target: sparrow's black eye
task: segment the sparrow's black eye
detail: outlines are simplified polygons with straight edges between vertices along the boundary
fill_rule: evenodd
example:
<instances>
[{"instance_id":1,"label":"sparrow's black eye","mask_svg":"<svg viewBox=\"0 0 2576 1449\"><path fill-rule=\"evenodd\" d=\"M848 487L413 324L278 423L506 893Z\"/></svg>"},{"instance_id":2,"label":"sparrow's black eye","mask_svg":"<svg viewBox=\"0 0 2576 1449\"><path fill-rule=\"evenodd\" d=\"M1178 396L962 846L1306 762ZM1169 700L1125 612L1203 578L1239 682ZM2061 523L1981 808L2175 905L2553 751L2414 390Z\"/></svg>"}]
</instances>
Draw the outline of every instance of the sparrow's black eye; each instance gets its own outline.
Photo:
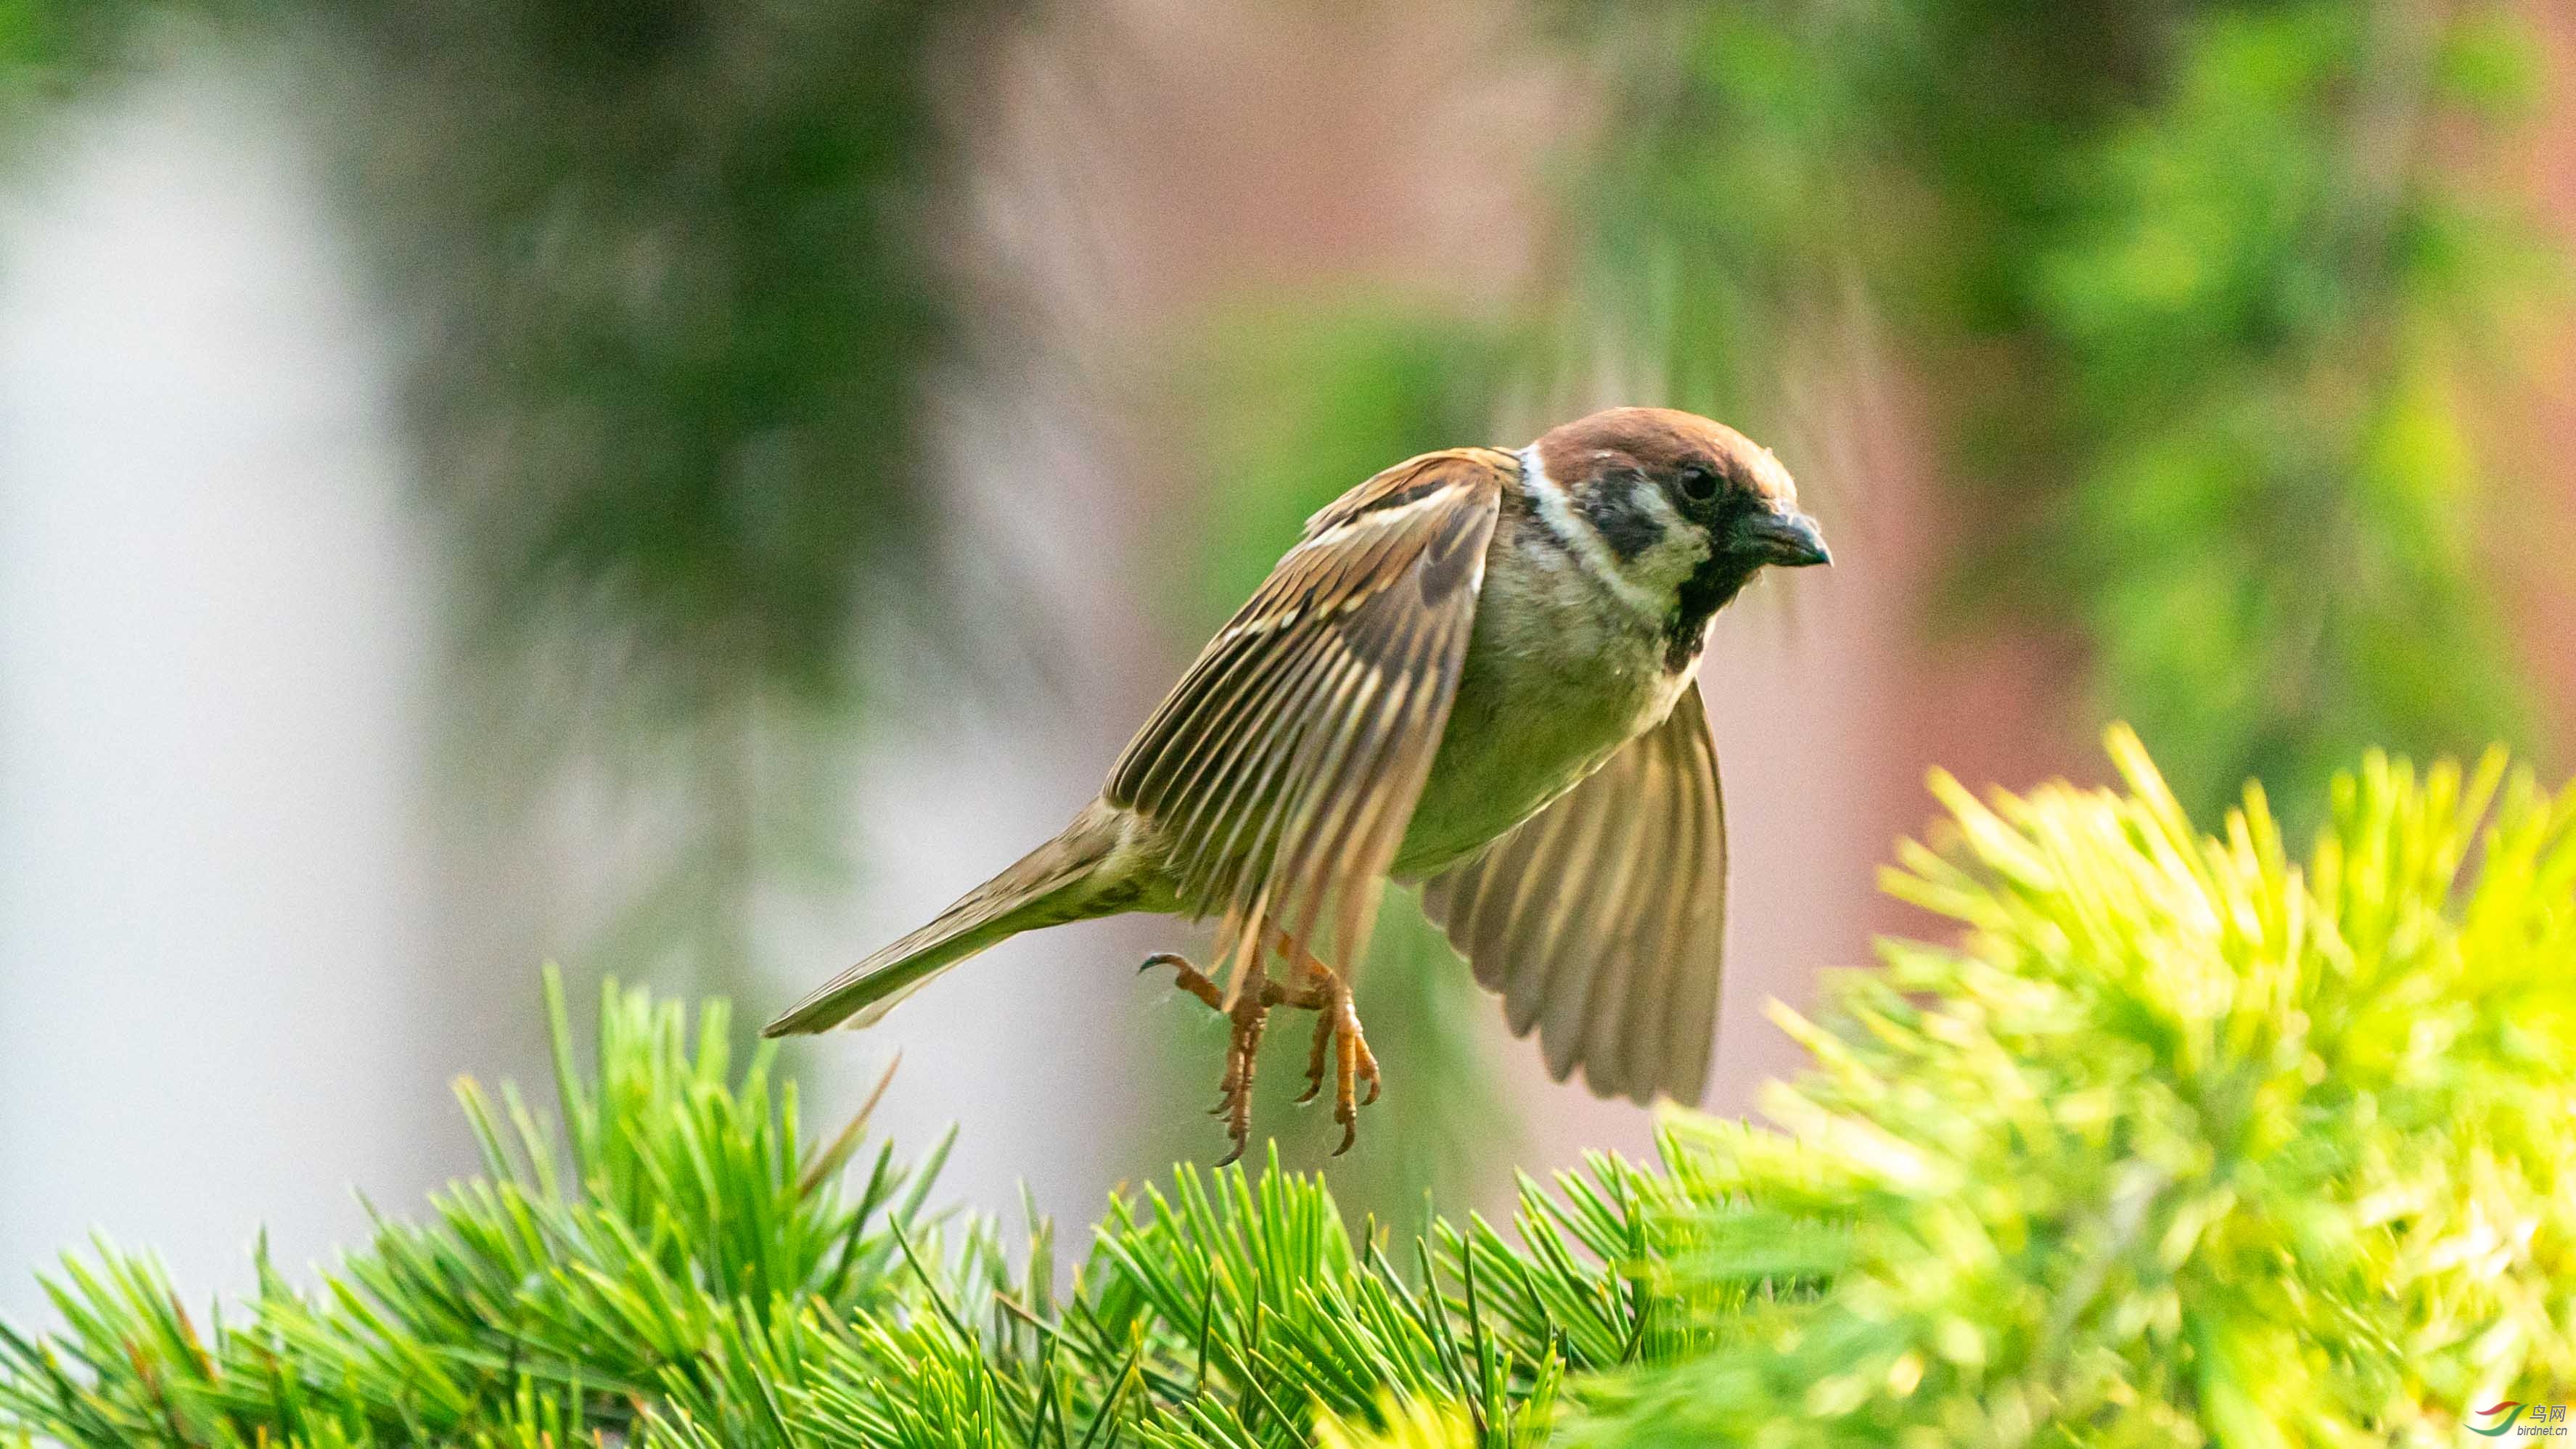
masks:
<instances>
[{"instance_id":1,"label":"sparrow's black eye","mask_svg":"<svg viewBox=\"0 0 2576 1449\"><path fill-rule=\"evenodd\" d=\"M1707 503L1715 497L1719 484L1716 475L1704 466L1695 464L1685 467L1680 473L1677 480L1679 491L1686 500L1695 503Z\"/></svg>"}]
</instances>

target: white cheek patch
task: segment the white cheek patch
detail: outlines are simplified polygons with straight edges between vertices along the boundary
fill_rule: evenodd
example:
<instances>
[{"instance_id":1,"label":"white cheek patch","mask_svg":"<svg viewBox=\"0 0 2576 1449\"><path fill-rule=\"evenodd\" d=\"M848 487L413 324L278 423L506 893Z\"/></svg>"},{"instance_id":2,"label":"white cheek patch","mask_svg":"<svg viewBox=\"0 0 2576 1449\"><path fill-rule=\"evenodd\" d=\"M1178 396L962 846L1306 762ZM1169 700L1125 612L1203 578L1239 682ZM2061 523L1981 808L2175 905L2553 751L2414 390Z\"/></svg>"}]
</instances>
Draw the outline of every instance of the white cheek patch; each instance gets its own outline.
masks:
<instances>
[{"instance_id":1,"label":"white cheek patch","mask_svg":"<svg viewBox=\"0 0 2576 1449\"><path fill-rule=\"evenodd\" d=\"M1520 450L1522 485L1544 522L1557 537L1568 542L1589 573L1610 591L1640 613L1662 616L1668 602L1657 597L1655 592L1629 577L1619 566L1607 544L1589 522L1578 515L1564 489L1548 475L1534 443Z\"/></svg>"},{"instance_id":2,"label":"white cheek patch","mask_svg":"<svg viewBox=\"0 0 2576 1449\"><path fill-rule=\"evenodd\" d=\"M1626 563L1625 573L1670 604L1682 584L1711 551L1705 529L1684 517L1660 488L1640 480L1628 497L1632 508L1657 522L1660 532L1657 542Z\"/></svg>"}]
</instances>

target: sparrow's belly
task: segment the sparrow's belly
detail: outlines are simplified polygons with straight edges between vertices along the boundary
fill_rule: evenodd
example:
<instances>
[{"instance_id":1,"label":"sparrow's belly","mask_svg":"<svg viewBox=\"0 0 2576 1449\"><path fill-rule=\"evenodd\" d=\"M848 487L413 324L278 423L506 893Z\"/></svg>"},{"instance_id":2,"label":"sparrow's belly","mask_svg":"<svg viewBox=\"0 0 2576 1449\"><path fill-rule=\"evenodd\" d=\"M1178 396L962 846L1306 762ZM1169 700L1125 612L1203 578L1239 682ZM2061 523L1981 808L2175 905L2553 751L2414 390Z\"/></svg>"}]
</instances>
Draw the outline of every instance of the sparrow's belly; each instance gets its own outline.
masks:
<instances>
[{"instance_id":1,"label":"sparrow's belly","mask_svg":"<svg viewBox=\"0 0 2576 1449\"><path fill-rule=\"evenodd\" d=\"M1534 814L1577 784L1626 743L1664 718L1693 671L1667 671L1660 637L1606 620L1572 593L1578 583L1497 559L1491 568L1452 710L1425 787L1394 862L1393 875L1408 882L1436 875Z\"/></svg>"}]
</instances>

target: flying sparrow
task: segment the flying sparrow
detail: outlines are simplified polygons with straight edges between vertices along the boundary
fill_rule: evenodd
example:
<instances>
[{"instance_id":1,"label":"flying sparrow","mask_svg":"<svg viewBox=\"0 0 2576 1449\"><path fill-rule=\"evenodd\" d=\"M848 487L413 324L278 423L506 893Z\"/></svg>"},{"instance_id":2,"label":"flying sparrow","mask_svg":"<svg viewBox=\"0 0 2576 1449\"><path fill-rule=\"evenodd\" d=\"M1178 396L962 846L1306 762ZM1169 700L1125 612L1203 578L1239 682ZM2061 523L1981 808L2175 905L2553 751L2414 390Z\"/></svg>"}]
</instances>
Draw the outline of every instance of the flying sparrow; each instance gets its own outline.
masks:
<instances>
[{"instance_id":1,"label":"flying sparrow","mask_svg":"<svg viewBox=\"0 0 2576 1449\"><path fill-rule=\"evenodd\" d=\"M1696 1101L1705 1083L1719 993L1726 883L1723 811L1713 743L1695 679L1707 621L1764 567L1829 563L1828 551L1778 459L1725 426L1678 411L1621 407L1559 427L1517 452L1472 447L1429 453L1389 468L1326 506L1126 747L1101 794L1060 834L920 927L828 982L764 1029L771 1036L871 1023L937 972L1020 931L1136 910L1220 918L1216 955L1205 973L1175 954L1149 958L1232 1023L1220 1100L1235 1158L1247 1143L1255 1054L1271 1007L1316 1010L1306 1101L1333 1069L1341 1148L1355 1138L1357 1083L1380 1084L1345 978L1317 954L1358 962L1385 879L1424 882L1424 906L1503 1003L1515 1034L1536 1029L1556 1080L1580 1065L1598 1094Z\"/></svg>"}]
</instances>

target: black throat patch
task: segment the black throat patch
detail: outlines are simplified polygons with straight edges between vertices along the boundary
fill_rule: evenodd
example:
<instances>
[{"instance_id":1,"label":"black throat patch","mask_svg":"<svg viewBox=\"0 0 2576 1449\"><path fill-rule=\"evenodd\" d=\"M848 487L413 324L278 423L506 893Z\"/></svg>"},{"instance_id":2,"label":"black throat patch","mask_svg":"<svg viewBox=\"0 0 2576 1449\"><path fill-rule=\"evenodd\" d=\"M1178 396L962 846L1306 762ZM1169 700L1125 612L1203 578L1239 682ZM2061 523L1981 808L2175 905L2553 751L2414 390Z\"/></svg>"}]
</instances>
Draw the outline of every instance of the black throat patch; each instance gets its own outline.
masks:
<instances>
[{"instance_id":1,"label":"black throat patch","mask_svg":"<svg viewBox=\"0 0 2576 1449\"><path fill-rule=\"evenodd\" d=\"M1700 652L1709 620L1748 584L1761 567L1758 563L1749 565L1720 551L1701 561L1677 591L1674 611L1666 626L1664 663L1669 672L1686 668Z\"/></svg>"}]
</instances>

